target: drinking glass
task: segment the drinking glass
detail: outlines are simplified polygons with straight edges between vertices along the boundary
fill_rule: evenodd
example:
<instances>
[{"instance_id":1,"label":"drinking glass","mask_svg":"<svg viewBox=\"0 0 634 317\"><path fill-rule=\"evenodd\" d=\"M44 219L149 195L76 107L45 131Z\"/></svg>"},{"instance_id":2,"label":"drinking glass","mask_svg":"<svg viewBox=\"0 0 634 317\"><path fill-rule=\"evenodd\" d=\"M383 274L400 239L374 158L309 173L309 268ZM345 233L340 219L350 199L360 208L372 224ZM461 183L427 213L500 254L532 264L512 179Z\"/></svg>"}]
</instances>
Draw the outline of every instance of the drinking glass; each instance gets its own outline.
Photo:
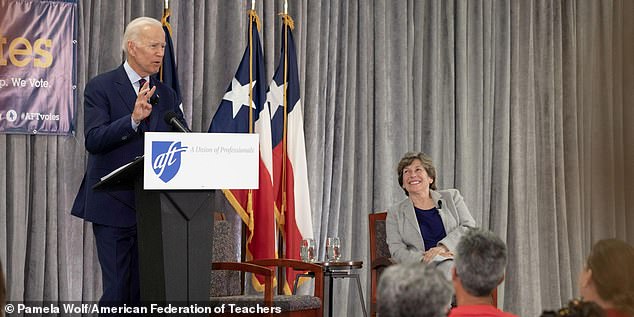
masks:
<instances>
[{"instance_id":1,"label":"drinking glass","mask_svg":"<svg viewBox=\"0 0 634 317\"><path fill-rule=\"evenodd\" d=\"M340 238L338 237L328 237L327 240L326 244L327 254L328 261L331 261L336 262L340 260L341 256L341 252L340 247L341 249Z\"/></svg>"},{"instance_id":2,"label":"drinking glass","mask_svg":"<svg viewBox=\"0 0 634 317\"><path fill-rule=\"evenodd\" d=\"M309 239L303 239L301 243L300 250L300 256L302 261L311 263L315 262L315 242L313 239L307 238Z\"/></svg>"}]
</instances>

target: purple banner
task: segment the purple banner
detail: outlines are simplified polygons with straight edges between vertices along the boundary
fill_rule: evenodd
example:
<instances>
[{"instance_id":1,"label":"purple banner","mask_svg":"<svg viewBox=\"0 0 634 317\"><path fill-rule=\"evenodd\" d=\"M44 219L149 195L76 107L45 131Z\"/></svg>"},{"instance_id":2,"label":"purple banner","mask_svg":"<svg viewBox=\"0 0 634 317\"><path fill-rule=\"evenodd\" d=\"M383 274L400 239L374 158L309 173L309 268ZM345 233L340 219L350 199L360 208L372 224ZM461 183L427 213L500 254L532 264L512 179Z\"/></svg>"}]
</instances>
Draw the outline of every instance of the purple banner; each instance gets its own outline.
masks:
<instances>
[{"instance_id":1,"label":"purple banner","mask_svg":"<svg viewBox=\"0 0 634 317\"><path fill-rule=\"evenodd\" d=\"M70 134L74 129L76 90L76 66L75 59L76 45L75 38L77 5L75 2L8 0L0 0L0 133L41 134Z\"/></svg>"}]
</instances>

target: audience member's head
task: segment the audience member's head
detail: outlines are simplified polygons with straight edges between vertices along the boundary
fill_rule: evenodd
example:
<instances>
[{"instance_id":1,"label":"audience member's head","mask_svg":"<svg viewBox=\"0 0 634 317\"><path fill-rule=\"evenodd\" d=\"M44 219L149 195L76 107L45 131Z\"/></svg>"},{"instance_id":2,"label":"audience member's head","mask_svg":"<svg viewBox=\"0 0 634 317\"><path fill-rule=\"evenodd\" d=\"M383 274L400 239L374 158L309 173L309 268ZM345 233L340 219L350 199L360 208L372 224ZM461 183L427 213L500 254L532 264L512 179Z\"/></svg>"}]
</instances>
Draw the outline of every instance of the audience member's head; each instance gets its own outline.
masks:
<instances>
[{"instance_id":1,"label":"audience member's head","mask_svg":"<svg viewBox=\"0 0 634 317\"><path fill-rule=\"evenodd\" d=\"M432 317L446 316L451 301L452 293L451 285L443 275L432 266L419 263L412 264L399 264L388 267L381 275L378 287L378 308L379 316L384 317L404 317L409 316Z\"/></svg>"},{"instance_id":2,"label":"audience member's head","mask_svg":"<svg viewBox=\"0 0 634 317\"><path fill-rule=\"evenodd\" d=\"M453 281L457 299L458 305L465 304L466 299L470 298L469 303L478 298L489 300L490 294L502 281L504 277L507 260L507 251L505 243L493 233L489 231L480 229L470 229L461 239L457 246L455 254L455 266L453 272Z\"/></svg>"},{"instance_id":3,"label":"audience member's head","mask_svg":"<svg viewBox=\"0 0 634 317\"><path fill-rule=\"evenodd\" d=\"M556 311L544 311L540 317L605 317L605 312L599 305L595 303L590 301L576 300L571 300L567 306L560 309Z\"/></svg>"},{"instance_id":4,"label":"audience member's head","mask_svg":"<svg viewBox=\"0 0 634 317\"><path fill-rule=\"evenodd\" d=\"M584 299L595 302L604 309L614 309L634 317L634 247L626 242L615 239L607 239L601 240L594 244L588 257L584 268L579 277L579 286L581 295Z\"/></svg>"}]
</instances>

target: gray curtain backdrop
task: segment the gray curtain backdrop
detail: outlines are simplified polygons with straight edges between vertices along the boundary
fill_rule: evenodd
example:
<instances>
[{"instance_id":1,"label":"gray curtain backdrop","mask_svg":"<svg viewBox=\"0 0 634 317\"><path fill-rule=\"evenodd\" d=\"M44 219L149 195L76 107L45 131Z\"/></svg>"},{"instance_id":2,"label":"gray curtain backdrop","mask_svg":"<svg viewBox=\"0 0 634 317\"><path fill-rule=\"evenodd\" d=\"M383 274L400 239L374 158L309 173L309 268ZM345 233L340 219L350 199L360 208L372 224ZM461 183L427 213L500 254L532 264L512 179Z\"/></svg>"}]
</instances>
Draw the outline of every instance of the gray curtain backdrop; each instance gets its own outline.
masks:
<instances>
[{"instance_id":1,"label":"gray curtain backdrop","mask_svg":"<svg viewBox=\"0 0 634 317\"><path fill-rule=\"evenodd\" d=\"M314 233L323 258L326 236L342 237L344 257L368 262L368 213L383 210L404 197L396 181L395 165L407 150L424 150L435 160L440 188L459 188L478 224L499 234L508 244L510 256L506 280L500 291L504 309L523 316L538 316L542 309L554 308L576 295L576 278L593 241L614 236L634 244L634 2L625 0L524 0L492 1L442 0L418 1L393 0L289 1L289 13L295 20L304 117ZM163 1L79 0L78 129L75 136L0 135L0 259L5 270L9 300L97 300L101 293L101 282L91 226L68 214L83 174L86 155L83 143L83 88L89 79L122 63L120 44L126 23L140 15L161 18ZM194 131L206 131L246 47L247 10L252 1L172 0L172 23L186 118ZM268 79L272 77L279 55L282 0L257 0ZM361 316L356 289L338 279L335 286L336 316ZM370 285L366 268L362 269L364 286Z\"/></svg>"}]
</instances>

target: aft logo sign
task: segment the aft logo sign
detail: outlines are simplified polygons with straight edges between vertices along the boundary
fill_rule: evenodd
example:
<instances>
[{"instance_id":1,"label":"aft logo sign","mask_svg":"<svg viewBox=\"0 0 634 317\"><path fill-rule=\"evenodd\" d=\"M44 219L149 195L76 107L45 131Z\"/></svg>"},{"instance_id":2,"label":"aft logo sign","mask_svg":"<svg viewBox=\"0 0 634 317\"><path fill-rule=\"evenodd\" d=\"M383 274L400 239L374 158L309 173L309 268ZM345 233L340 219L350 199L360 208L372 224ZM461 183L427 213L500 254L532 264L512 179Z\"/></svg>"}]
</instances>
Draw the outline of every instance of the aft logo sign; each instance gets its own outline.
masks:
<instances>
[{"instance_id":1,"label":"aft logo sign","mask_svg":"<svg viewBox=\"0 0 634 317\"><path fill-rule=\"evenodd\" d=\"M180 168L181 162L181 152L186 151L188 147L184 146L181 146L181 142L173 141L175 142L167 141L152 141L152 168L155 173L163 182L167 183L176 176Z\"/></svg>"}]
</instances>

